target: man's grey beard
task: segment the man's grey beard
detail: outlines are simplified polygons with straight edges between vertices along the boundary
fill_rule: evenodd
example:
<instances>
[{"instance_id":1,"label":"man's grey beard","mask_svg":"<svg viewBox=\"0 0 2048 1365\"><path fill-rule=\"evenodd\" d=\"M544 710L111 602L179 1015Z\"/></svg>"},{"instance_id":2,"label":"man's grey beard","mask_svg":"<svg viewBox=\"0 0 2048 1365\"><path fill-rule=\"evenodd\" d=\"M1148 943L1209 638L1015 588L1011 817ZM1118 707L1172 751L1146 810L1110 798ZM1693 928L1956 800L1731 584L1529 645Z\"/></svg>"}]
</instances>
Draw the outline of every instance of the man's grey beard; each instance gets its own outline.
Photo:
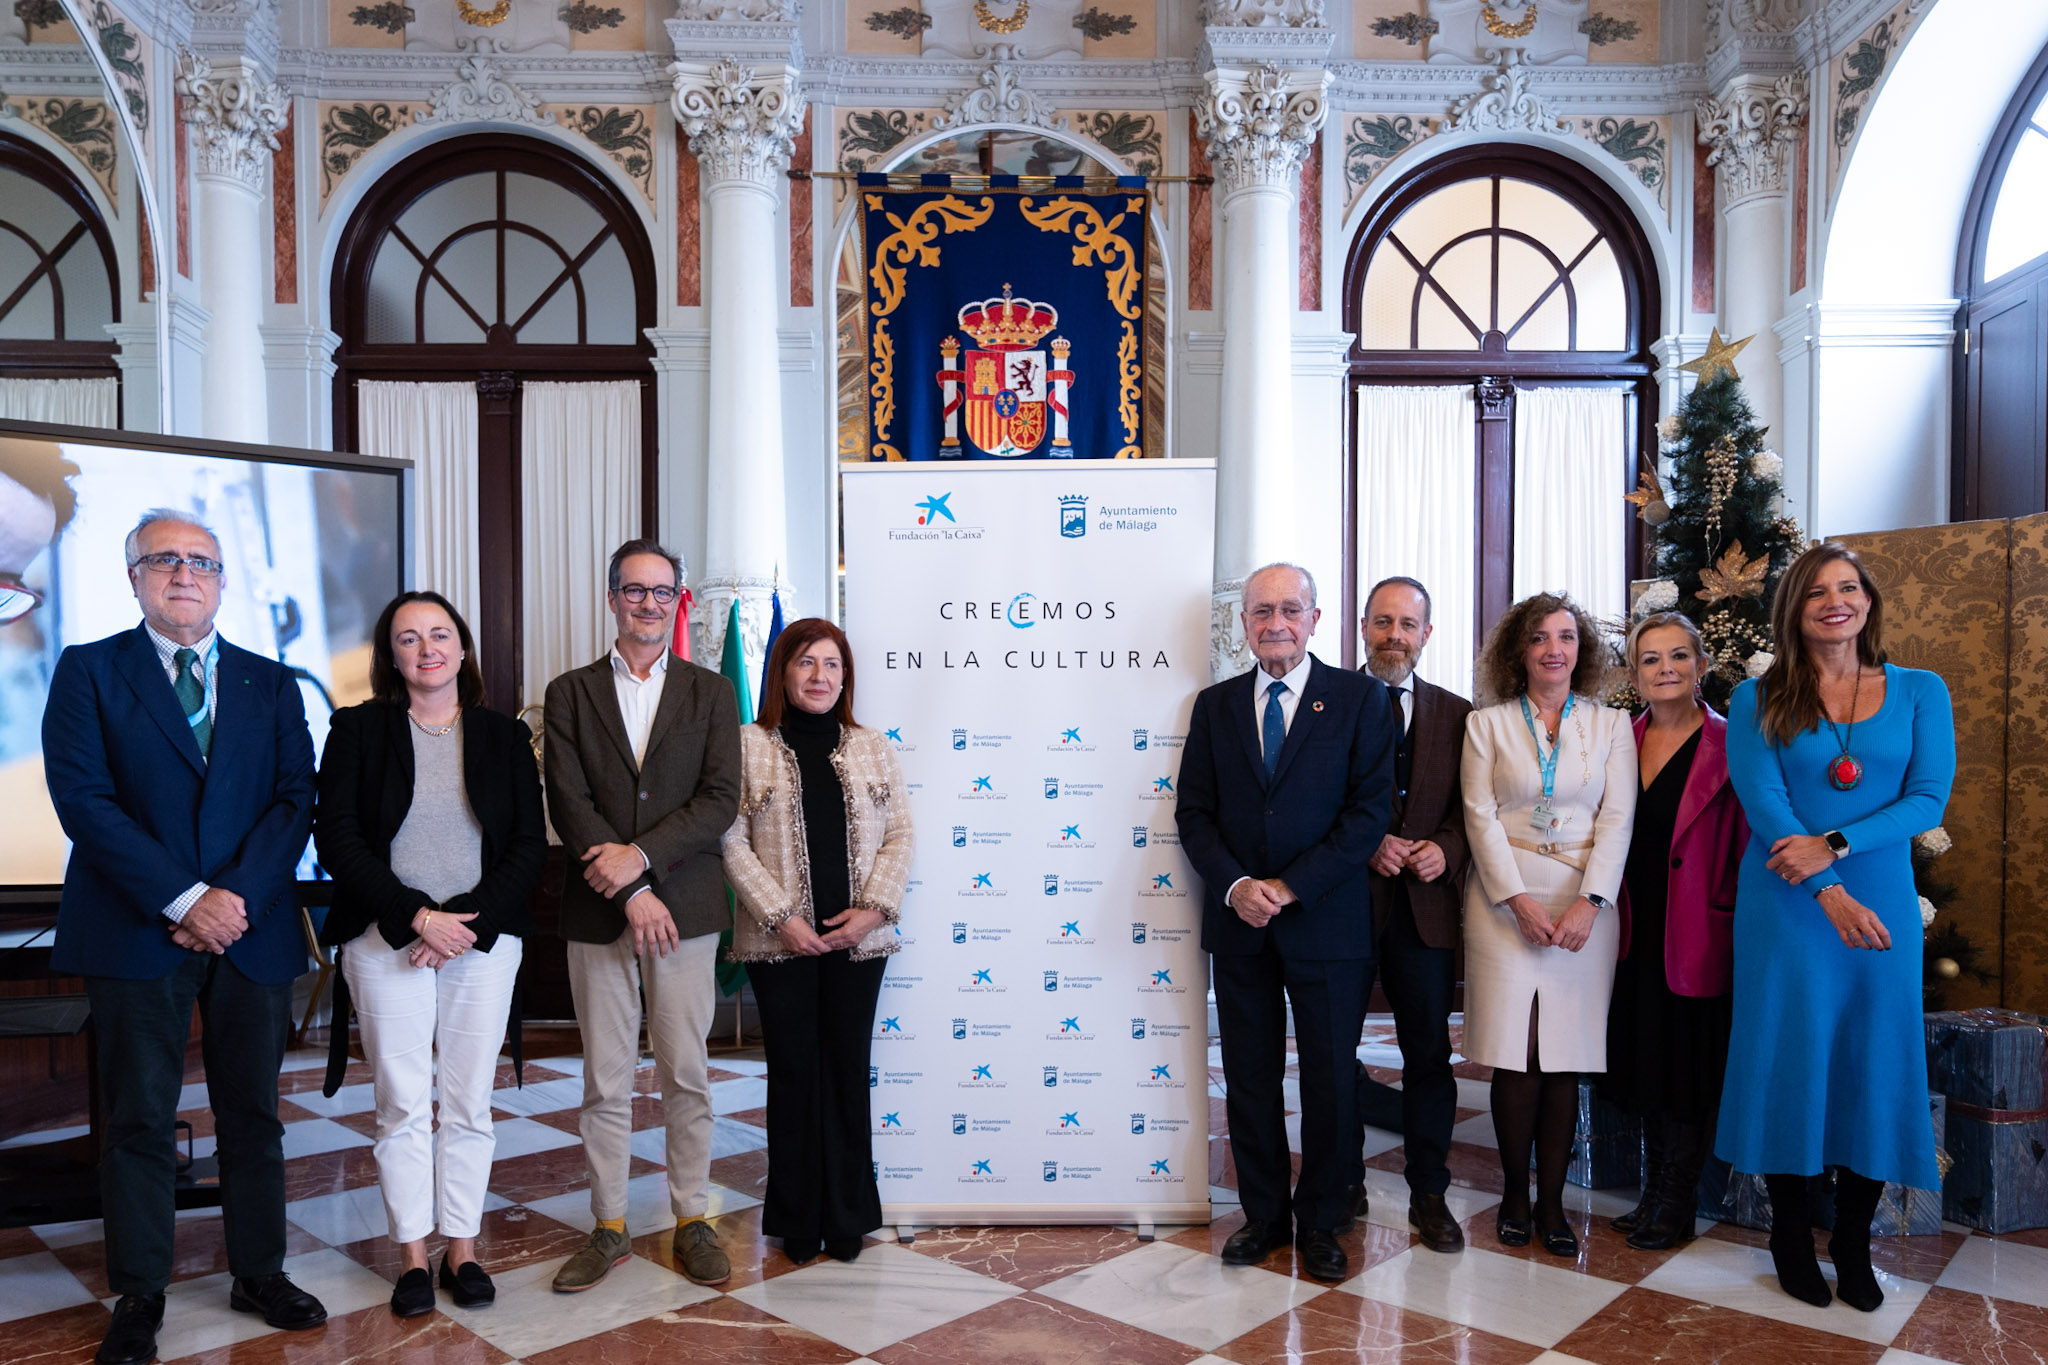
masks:
<instances>
[{"instance_id":1,"label":"man's grey beard","mask_svg":"<svg viewBox=\"0 0 2048 1365\"><path fill-rule=\"evenodd\" d=\"M1368 651L1367 669L1375 678L1389 685L1403 684L1412 674L1414 656L1386 651Z\"/></svg>"}]
</instances>

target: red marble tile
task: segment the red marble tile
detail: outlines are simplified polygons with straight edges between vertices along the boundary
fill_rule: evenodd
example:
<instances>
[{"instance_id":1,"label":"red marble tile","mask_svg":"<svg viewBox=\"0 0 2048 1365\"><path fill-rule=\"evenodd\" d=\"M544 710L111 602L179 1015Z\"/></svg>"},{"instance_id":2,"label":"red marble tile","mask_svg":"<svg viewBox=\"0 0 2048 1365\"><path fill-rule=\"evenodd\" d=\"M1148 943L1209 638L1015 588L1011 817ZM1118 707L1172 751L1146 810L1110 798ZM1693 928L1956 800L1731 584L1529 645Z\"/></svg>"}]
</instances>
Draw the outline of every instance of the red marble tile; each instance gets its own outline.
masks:
<instances>
[{"instance_id":1,"label":"red marble tile","mask_svg":"<svg viewBox=\"0 0 2048 1365\"><path fill-rule=\"evenodd\" d=\"M1339 1236L1337 1240L1347 1254L1349 1274L1356 1275L1409 1249L1416 1242L1411 1230L1386 1228L1366 1220L1355 1224L1352 1232ZM1226 1240L1244 1224L1242 1210L1233 1210L1208 1224L1189 1228L1166 1239L1172 1243L1210 1254L1219 1254ZM1271 1254L1261 1265L1265 1270L1295 1278L1306 1278L1300 1270L1295 1249L1290 1244Z\"/></svg>"},{"instance_id":2,"label":"red marble tile","mask_svg":"<svg viewBox=\"0 0 2048 1365\"><path fill-rule=\"evenodd\" d=\"M1473 1108L1459 1107L1454 1110L1454 1122L1463 1122L1469 1119L1487 1114L1489 1110Z\"/></svg>"},{"instance_id":3,"label":"red marble tile","mask_svg":"<svg viewBox=\"0 0 2048 1365\"><path fill-rule=\"evenodd\" d=\"M1543 1353L1540 1348L1348 1293L1329 1293L1316 1297L1219 1348L1214 1354L1243 1365L1263 1365L1267 1362L1339 1361L1440 1362L1444 1365L1525 1365Z\"/></svg>"},{"instance_id":4,"label":"red marble tile","mask_svg":"<svg viewBox=\"0 0 2048 1365\"><path fill-rule=\"evenodd\" d=\"M495 1162L489 1182L490 1190L514 1203L528 1203L587 1187L588 1174L584 1150L579 1144ZM636 1156L629 1160L628 1179L659 1170L659 1166Z\"/></svg>"},{"instance_id":5,"label":"red marble tile","mask_svg":"<svg viewBox=\"0 0 2048 1365\"><path fill-rule=\"evenodd\" d=\"M1451 1145L1446 1164L1454 1184L1499 1195L1505 1191L1506 1183L1496 1149L1455 1141ZM1365 1163L1369 1168L1401 1174L1406 1168L1405 1149L1396 1147L1367 1159Z\"/></svg>"},{"instance_id":6,"label":"red marble tile","mask_svg":"<svg viewBox=\"0 0 2048 1365\"><path fill-rule=\"evenodd\" d=\"M1874 1365L1886 1347L1637 1287L1630 1289L1556 1345L1556 1352L1600 1365L1753 1365L1779 1365Z\"/></svg>"},{"instance_id":7,"label":"red marble tile","mask_svg":"<svg viewBox=\"0 0 2048 1365\"><path fill-rule=\"evenodd\" d=\"M493 1275L538 1261L566 1257L587 1241L589 1235L518 1205L486 1212L482 1217L476 1256L487 1272ZM395 1282L404 1265L400 1248L387 1237L380 1236L336 1248L385 1279ZM429 1250L437 1270L443 1250L440 1238L430 1240Z\"/></svg>"},{"instance_id":8,"label":"red marble tile","mask_svg":"<svg viewBox=\"0 0 2048 1365\"><path fill-rule=\"evenodd\" d=\"M1926 1236L1878 1236L1871 1239L1872 1266L1883 1272L1926 1283L1936 1281L1968 1238L1963 1234L1945 1232ZM1767 1230L1744 1228L1731 1223L1718 1223L1702 1234L1716 1239L1755 1248L1767 1247L1769 1236ZM1827 1261L1829 1233L1816 1228L1813 1235L1818 1256Z\"/></svg>"},{"instance_id":9,"label":"red marble tile","mask_svg":"<svg viewBox=\"0 0 2048 1365\"><path fill-rule=\"evenodd\" d=\"M223 1272L229 1269L222 1218L216 1217L186 1219L176 1224L171 1277L173 1283ZM107 1281L104 1243L95 1241L55 1249L53 1253L96 1298L112 1293ZM286 1223L286 1256L323 1250L327 1244L294 1225ZM0 1348L0 1359L11 1358L5 1348Z\"/></svg>"},{"instance_id":10,"label":"red marble tile","mask_svg":"<svg viewBox=\"0 0 2048 1365\"><path fill-rule=\"evenodd\" d=\"M289 1202L376 1184L378 1175L372 1146L362 1146L286 1160L285 1165L285 1198Z\"/></svg>"},{"instance_id":11,"label":"red marble tile","mask_svg":"<svg viewBox=\"0 0 2048 1365\"><path fill-rule=\"evenodd\" d=\"M1224 1096L1208 1096L1209 1118L1209 1131L1212 1137L1221 1137L1228 1133L1227 1112L1227 1100Z\"/></svg>"},{"instance_id":12,"label":"red marble tile","mask_svg":"<svg viewBox=\"0 0 2048 1365\"><path fill-rule=\"evenodd\" d=\"M1628 1284L1638 1283L1684 1249L1645 1251L1627 1246L1626 1235L1610 1228L1607 1216L1568 1211L1567 1219L1579 1241L1579 1256L1574 1260L1565 1260L1548 1252L1532 1238L1531 1244L1518 1248L1501 1245L1495 1233L1497 1206L1485 1210L1462 1222L1469 1247Z\"/></svg>"},{"instance_id":13,"label":"red marble tile","mask_svg":"<svg viewBox=\"0 0 2048 1365\"><path fill-rule=\"evenodd\" d=\"M279 1092L281 1096L308 1092L319 1093L324 1089L325 1066L282 1072L279 1078ZM369 1084L373 1078L369 1064L353 1056L344 1071L342 1085L347 1086Z\"/></svg>"},{"instance_id":14,"label":"red marble tile","mask_svg":"<svg viewBox=\"0 0 2048 1365\"><path fill-rule=\"evenodd\" d=\"M311 1332L274 1332L246 1341L178 1358L178 1365L353 1365L357 1362L386 1361L422 1365L501 1365L512 1358L477 1335L453 1317L439 1312L412 1318L397 1318L382 1304L330 1318L322 1329Z\"/></svg>"},{"instance_id":15,"label":"red marble tile","mask_svg":"<svg viewBox=\"0 0 2048 1365\"><path fill-rule=\"evenodd\" d=\"M0 1229L0 1260L41 1252L47 1249L45 1244L32 1228L23 1227Z\"/></svg>"},{"instance_id":16,"label":"red marble tile","mask_svg":"<svg viewBox=\"0 0 2048 1365\"><path fill-rule=\"evenodd\" d=\"M2010 1241L2044 1248L2048 1248L2048 1228L2039 1228L2000 1234L1994 1240Z\"/></svg>"},{"instance_id":17,"label":"red marble tile","mask_svg":"<svg viewBox=\"0 0 2048 1365\"><path fill-rule=\"evenodd\" d=\"M1966 1361L1974 1365L2036 1365L2048 1357L2048 1309L1935 1286L1928 1294L1893 1344L1897 1348L1945 1360Z\"/></svg>"},{"instance_id":18,"label":"red marble tile","mask_svg":"<svg viewBox=\"0 0 2048 1365\"><path fill-rule=\"evenodd\" d=\"M5 1341L4 1356L10 1361L36 1365L83 1365L93 1361L99 1344L111 1321L111 1310L95 1302L15 1320L4 1324Z\"/></svg>"},{"instance_id":19,"label":"red marble tile","mask_svg":"<svg viewBox=\"0 0 2048 1365\"><path fill-rule=\"evenodd\" d=\"M1490 1082L1493 1070L1490 1066L1467 1060L1453 1064L1452 1069L1455 1077L1485 1082Z\"/></svg>"},{"instance_id":20,"label":"red marble tile","mask_svg":"<svg viewBox=\"0 0 2048 1365\"><path fill-rule=\"evenodd\" d=\"M780 1240L766 1237L760 1231L761 1208L757 1206L709 1220L732 1265L731 1279L719 1288L728 1292L800 1269L782 1253ZM666 1228L634 1240L632 1249L638 1255L676 1273L682 1274L673 1254L673 1228Z\"/></svg>"},{"instance_id":21,"label":"red marble tile","mask_svg":"<svg viewBox=\"0 0 2048 1365\"><path fill-rule=\"evenodd\" d=\"M357 1133L374 1139L377 1131L377 1119L374 1112L357 1113L332 1116L332 1121Z\"/></svg>"},{"instance_id":22,"label":"red marble tile","mask_svg":"<svg viewBox=\"0 0 2048 1365\"><path fill-rule=\"evenodd\" d=\"M530 1058L525 1061L523 1068L525 1084L532 1085L547 1081L565 1079L569 1073L554 1070ZM520 1082L512 1064L506 1061L495 1069L493 1085L494 1089L512 1089Z\"/></svg>"},{"instance_id":23,"label":"red marble tile","mask_svg":"<svg viewBox=\"0 0 2048 1365\"><path fill-rule=\"evenodd\" d=\"M201 1105L176 1112L175 1119L190 1125L192 1138L212 1137L216 1132L213 1112L208 1106ZM280 1097L278 1108L279 1121L286 1124L314 1120L323 1116ZM181 1148L184 1134L179 1133Z\"/></svg>"},{"instance_id":24,"label":"red marble tile","mask_svg":"<svg viewBox=\"0 0 2048 1365\"><path fill-rule=\"evenodd\" d=\"M920 1365L924 1362L1000 1361L1007 1365L1087 1365L1110 1360L1123 1365L1182 1365L1202 1354L1199 1350L1064 1303L1027 1292L874 1352L872 1358L884 1365Z\"/></svg>"},{"instance_id":25,"label":"red marble tile","mask_svg":"<svg viewBox=\"0 0 2048 1365\"><path fill-rule=\"evenodd\" d=\"M527 1365L669 1365L685 1359L692 1365L762 1365L840 1365L857 1357L852 1351L737 1300L722 1296L697 1305L673 1310L526 1358Z\"/></svg>"},{"instance_id":26,"label":"red marble tile","mask_svg":"<svg viewBox=\"0 0 2048 1365\"><path fill-rule=\"evenodd\" d=\"M763 1148L714 1160L709 1163L709 1177L712 1182L731 1190L757 1198L765 1198L769 1172L768 1151Z\"/></svg>"},{"instance_id":27,"label":"red marble tile","mask_svg":"<svg viewBox=\"0 0 2048 1365\"><path fill-rule=\"evenodd\" d=\"M716 1083L744 1079L748 1078L742 1073L728 1071L714 1066L707 1068L707 1078L712 1083Z\"/></svg>"},{"instance_id":28,"label":"red marble tile","mask_svg":"<svg viewBox=\"0 0 2048 1365\"><path fill-rule=\"evenodd\" d=\"M1111 1226L1010 1226L919 1229L910 1248L918 1253L1026 1289L1034 1289L1082 1269L1128 1252L1142 1245L1134 1232Z\"/></svg>"},{"instance_id":29,"label":"red marble tile","mask_svg":"<svg viewBox=\"0 0 2048 1365\"><path fill-rule=\"evenodd\" d=\"M767 1112L765 1107L739 1111L725 1116L738 1122L765 1129Z\"/></svg>"}]
</instances>

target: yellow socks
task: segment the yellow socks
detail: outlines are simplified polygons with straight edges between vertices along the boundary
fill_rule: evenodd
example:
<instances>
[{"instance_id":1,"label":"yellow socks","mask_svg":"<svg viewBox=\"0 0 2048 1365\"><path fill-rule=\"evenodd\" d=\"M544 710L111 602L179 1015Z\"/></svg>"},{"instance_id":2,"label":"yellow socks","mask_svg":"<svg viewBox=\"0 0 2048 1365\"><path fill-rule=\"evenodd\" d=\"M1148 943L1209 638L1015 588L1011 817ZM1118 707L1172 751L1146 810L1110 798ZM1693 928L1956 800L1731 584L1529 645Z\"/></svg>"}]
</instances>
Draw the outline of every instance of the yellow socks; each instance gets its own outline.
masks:
<instances>
[{"instance_id":1,"label":"yellow socks","mask_svg":"<svg viewBox=\"0 0 2048 1365\"><path fill-rule=\"evenodd\" d=\"M622 1217L615 1219L603 1219L597 1220L597 1227L602 1230L623 1234L626 1227L626 1220Z\"/></svg>"}]
</instances>

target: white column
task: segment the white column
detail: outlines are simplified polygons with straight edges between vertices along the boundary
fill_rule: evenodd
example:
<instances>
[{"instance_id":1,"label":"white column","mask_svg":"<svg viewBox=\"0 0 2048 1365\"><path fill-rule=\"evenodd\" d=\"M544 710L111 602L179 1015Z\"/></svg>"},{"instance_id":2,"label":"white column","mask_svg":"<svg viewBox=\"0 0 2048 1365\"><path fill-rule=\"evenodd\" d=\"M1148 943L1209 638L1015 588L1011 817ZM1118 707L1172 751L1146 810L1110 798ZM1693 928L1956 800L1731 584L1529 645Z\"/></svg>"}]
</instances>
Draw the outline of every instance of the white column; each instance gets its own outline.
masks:
<instances>
[{"instance_id":1,"label":"white column","mask_svg":"<svg viewBox=\"0 0 2048 1365\"><path fill-rule=\"evenodd\" d=\"M1721 269L1722 331L1728 337L1759 336L1759 343L1746 353L1741 371L1746 392L1760 422L1776 430L1783 422L1783 374L1774 356L1774 329L1784 312L1787 290L1788 172L1809 111L1805 76L1794 72L1772 81L1741 76L1724 88L1720 98L1702 98L1697 104L1700 143L1712 148L1708 163L1716 168L1722 221Z\"/></svg>"},{"instance_id":2,"label":"white column","mask_svg":"<svg viewBox=\"0 0 2048 1365\"><path fill-rule=\"evenodd\" d=\"M700 162L704 196L709 360L704 572L694 588L708 646L720 649L730 602L739 598L750 669L757 677L766 636L769 594L788 564L778 321L783 235L777 228L783 178L804 113L796 94L797 70L786 63L751 66L723 58L674 62L674 111Z\"/></svg>"},{"instance_id":3,"label":"white column","mask_svg":"<svg viewBox=\"0 0 2048 1365\"><path fill-rule=\"evenodd\" d=\"M121 373L122 393L122 427L130 431L163 432L161 360L158 327L153 316L146 322L105 324L105 332L118 344L114 359Z\"/></svg>"},{"instance_id":4,"label":"white column","mask_svg":"<svg viewBox=\"0 0 2048 1365\"><path fill-rule=\"evenodd\" d=\"M279 86L263 80L253 62L240 58L209 59L181 52L176 80L196 159L194 232L201 299L209 313L202 387L202 418L204 434L222 439L261 443L270 441L264 337L261 332L268 260L268 206L264 194L269 157L286 117L287 98Z\"/></svg>"},{"instance_id":5,"label":"white column","mask_svg":"<svg viewBox=\"0 0 2048 1365\"><path fill-rule=\"evenodd\" d=\"M1216 543L1212 608L1211 673L1219 678L1238 673L1250 664L1238 615L1245 575L1264 562L1297 557L1292 344L1296 260L1293 229L1299 171L1326 117L1326 71L1281 71L1270 63L1253 67L1220 67L1206 73L1207 93L1196 105L1197 121L1212 165L1222 220L1218 266L1224 330L1220 400Z\"/></svg>"}]
</instances>

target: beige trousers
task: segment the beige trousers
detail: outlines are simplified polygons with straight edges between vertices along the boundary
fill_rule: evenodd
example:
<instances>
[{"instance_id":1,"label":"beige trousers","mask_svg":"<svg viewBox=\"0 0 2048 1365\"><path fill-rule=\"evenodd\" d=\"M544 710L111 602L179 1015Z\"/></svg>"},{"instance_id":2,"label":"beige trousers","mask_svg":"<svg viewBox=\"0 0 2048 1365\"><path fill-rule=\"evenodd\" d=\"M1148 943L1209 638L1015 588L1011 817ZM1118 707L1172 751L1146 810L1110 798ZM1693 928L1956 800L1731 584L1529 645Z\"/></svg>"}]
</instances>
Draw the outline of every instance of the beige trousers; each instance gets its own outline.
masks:
<instances>
[{"instance_id":1,"label":"beige trousers","mask_svg":"<svg viewBox=\"0 0 2048 1365\"><path fill-rule=\"evenodd\" d=\"M667 957L636 953L630 928L611 944L567 943L568 973L584 1049L584 1093L579 1125L587 1156L593 1217L602 1220L626 1217L634 1084L644 994L650 1043L660 1083L666 1127L666 1171L672 1207L679 1220L703 1216L708 1208L708 1169L714 1124L708 1086L706 1041L715 1008L717 933L686 938Z\"/></svg>"}]
</instances>

